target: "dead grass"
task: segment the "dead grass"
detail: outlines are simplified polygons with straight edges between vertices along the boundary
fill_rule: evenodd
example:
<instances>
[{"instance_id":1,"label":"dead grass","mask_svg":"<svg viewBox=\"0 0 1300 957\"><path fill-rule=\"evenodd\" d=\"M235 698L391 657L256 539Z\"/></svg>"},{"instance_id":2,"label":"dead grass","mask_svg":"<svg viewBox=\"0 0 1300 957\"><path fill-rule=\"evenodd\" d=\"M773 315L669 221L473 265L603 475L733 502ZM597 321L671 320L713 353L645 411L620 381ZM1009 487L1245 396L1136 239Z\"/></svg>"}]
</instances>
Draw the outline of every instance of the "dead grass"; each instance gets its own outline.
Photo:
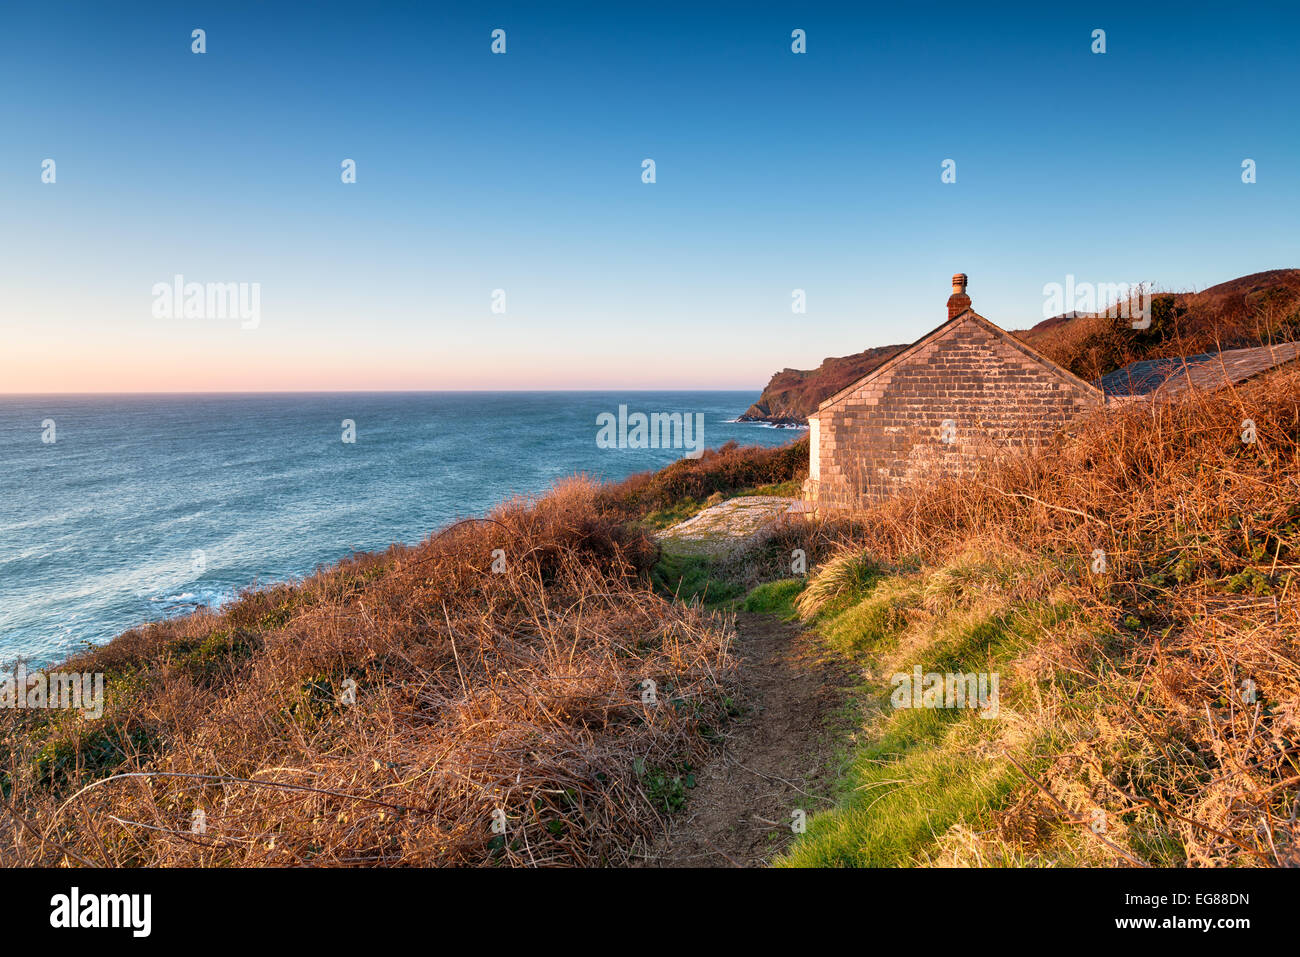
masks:
<instances>
[{"instance_id":1,"label":"dead grass","mask_svg":"<svg viewBox=\"0 0 1300 957\"><path fill-rule=\"evenodd\" d=\"M1165 292L1152 295L1149 329L1134 331L1131 318L1109 313L1052 319L1015 335L1089 382L1133 361L1183 356L1290 341L1300 338L1300 270L1275 270L1240 278L1200 292Z\"/></svg>"},{"instance_id":2,"label":"dead grass","mask_svg":"<svg viewBox=\"0 0 1300 957\"><path fill-rule=\"evenodd\" d=\"M1011 667L1027 697L1015 701L1023 721L1001 741L1005 754L1027 745L1020 794L978 842L967 832L948 836L939 856L945 863L991 862L1222 865L1298 865L1300 794L1300 427L1300 371L1292 366L1245 385L1150 408L1104 412L1038 455L989 465L971 482L944 482L915 490L872 509L851 531L852 542L812 580L800 606L809 615L872 576L876 568L925 568L930 580L974 551L1034 572L1015 581L1014 603L1043 602L1076 609L1071 622L1044 627ZM1110 822L1103 842L1089 826L1099 808ZM1245 419L1255 422L1256 442L1242 441ZM1010 585L984 582L1007 598ZM944 578L943 589L970 587Z\"/></svg>"},{"instance_id":3,"label":"dead grass","mask_svg":"<svg viewBox=\"0 0 1300 957\"><path fill-rule=\"evenodd\" d=\"M109 704L99 721L64 712L6 711L0 718L0 859L18 865L591 865L623 863L659 829L675 776L706 753L714 731L726 718L731 634L724 622L653 596L642 580L655 549L611 513L596 485L573 479L535 503L510 502L485 519L455 526L419 546L357 557L302 582L251 593L219 614L205 612L139 629L67 664L67 669L107 672ZM643 680L656 681L658 705L642 703Z\"/></svg>"}]
</instances>

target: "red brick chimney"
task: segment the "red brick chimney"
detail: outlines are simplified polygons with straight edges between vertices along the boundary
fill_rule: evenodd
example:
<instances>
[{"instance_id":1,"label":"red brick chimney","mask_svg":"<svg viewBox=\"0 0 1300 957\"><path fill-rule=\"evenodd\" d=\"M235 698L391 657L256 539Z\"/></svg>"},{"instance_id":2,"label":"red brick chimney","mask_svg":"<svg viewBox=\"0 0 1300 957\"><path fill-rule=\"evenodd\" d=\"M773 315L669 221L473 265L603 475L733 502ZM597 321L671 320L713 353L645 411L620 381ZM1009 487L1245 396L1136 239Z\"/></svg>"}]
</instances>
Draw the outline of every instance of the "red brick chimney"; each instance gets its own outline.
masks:
<instances>
[{"instance_id":1,"label":"red brick chimney","mask_svg":"<svg viewBox=\"0 0 1300 957\"><path fill-rule=\"evenodd\" d=\"M952 294L948 301L948 317L950 321L963 312L971 308L971 298L966 294L967 276L963 272L953 275L952 282Z\"/></svg>"}]
</instances>

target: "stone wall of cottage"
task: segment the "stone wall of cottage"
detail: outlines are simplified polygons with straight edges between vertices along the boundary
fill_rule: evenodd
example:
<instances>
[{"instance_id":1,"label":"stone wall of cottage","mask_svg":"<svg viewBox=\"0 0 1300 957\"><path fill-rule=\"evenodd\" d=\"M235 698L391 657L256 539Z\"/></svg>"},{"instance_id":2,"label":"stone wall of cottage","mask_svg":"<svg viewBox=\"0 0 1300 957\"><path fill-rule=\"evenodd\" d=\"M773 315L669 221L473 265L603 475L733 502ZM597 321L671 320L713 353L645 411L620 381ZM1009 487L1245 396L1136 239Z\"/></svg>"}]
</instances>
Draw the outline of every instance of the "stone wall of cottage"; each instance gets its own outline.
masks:
<instances>
[{"instance_id":1,"label":"stone wall of cottage","mask_svg":"<svg viewBox=\"0 0 1300 957\"><path fill-rule=\"evenodd\" d=\"M939 476L970 474L979 462L994 456L1032 449L1102 402L1102 396L1047 366L975 319L962 321L897 365L859 385L832 406L817 413L817 475L806 483L806 497L822 512L857 510L898 492L901 488Z\"/></svg>"}]
</instances>

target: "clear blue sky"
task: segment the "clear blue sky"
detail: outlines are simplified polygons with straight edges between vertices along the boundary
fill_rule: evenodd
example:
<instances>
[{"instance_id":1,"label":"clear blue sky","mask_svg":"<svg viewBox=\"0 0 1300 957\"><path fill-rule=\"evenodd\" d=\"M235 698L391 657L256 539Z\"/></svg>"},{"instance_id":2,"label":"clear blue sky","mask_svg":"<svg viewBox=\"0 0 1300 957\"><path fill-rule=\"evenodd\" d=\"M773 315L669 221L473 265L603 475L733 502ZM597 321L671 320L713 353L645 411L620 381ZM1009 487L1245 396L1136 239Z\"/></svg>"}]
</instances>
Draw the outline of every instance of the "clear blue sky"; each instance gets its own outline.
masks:
<instances>
[{"instance_id":1,"label":"clear blue sky","mask_svg":"<svg viewBox=\"0 0 1300 957\"><path fill-rule=\"evenodd\" d=\"M969 272L975 308L1010 329L1040 320L1045 282L1150 280L1165 288L1200 288L1249 272L1300 264L1300 64L1296 5L1207 6L918 4L876 10L763 4L478 4L10 3L0 29L0 267L0 392L111 389L761 387L774 370L916 337L942 321L951 273ZM178 273L201 282L261 282L261 324L153 318L151 286ZM507 54L490 53L491 30L507 30ZM207 30L207 53L191 54L191 29ZM791 314L792 289L807 290L807 314ZM807 54L790 52L792 29L807 30ZM339 182L344 158L357 161L357 184ZM1257 161L1258 183L1241 183L1242 159ZM942 160L957 161L957 183L940 183ZM1092 29L1106 29L1107 53L1091 53ZM657 183L641 183L642 159L656 160ZM506 289L506 315L489 311L495 288ZM57 183L41 183L43 159L57 161Z\"/></svg>"}]
</instances>

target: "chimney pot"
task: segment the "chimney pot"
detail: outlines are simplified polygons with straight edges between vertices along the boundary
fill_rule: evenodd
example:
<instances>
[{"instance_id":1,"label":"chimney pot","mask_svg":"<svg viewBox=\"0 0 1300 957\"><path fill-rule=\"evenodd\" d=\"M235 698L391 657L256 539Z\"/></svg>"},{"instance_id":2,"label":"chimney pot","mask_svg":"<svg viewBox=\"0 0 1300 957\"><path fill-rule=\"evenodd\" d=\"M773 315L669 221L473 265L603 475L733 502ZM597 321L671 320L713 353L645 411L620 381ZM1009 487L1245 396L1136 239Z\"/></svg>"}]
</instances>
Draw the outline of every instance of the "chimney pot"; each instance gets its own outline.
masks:
<instances>
[{"instance_id":1,"label":"chimney pot","mask_svg":"<svg viewBox=\"0 0 1300 957\"><path fill-rule=\"evenodd\" d=\"M948 301L948 315L949 321L965 311L971 308L971 301L966 292L968 277L963 273L957 273L952 276L952 294Z\"/></svg>"}]
</instances>

